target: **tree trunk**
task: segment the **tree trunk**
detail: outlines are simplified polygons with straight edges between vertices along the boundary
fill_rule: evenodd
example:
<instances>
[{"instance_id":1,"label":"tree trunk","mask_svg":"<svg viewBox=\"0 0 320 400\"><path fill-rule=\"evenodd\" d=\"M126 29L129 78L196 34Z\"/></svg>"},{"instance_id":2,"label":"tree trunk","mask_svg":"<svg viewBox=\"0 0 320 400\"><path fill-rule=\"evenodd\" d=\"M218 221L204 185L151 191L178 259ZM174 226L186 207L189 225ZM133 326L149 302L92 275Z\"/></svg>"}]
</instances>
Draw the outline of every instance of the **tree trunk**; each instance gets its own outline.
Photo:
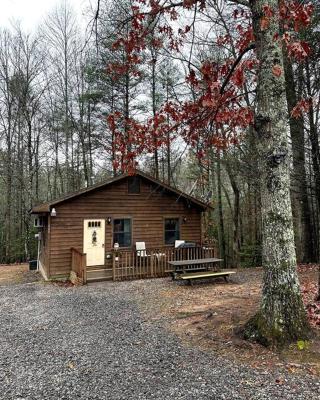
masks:
<instances>
[{"instance_id":1,"label":"tree trunk","mask_svg":"<svg viewBox=\"0 0 320 400\"><path fill-rule=\"evenodd\" d=\"M157 59L155 55L154 54L152 61L152 85L151 89L152 101L152 106L153 118L154 116L155 118L157 109L156 104L156 67ZM156 133L155 131L154 140L154 175L156 179L159 179L159 165L158 146Z\"/></svg>"},{"instance_id":2,"label":"tree trunk","mask_svg":"<svg viewBox=\"0 0 320 400\"><path fill-rule=\"evenodd\" d=\"M315 193L317 205L317 210L319 213L320 207L320 157L319 140L317 128L314 118L314 111L313 104L311 104L308 114L310 133L311 153L313 170L315 185ZM312 95L311 84L310 69L309 64L310 63L306 62L306 84L308 96L311 97ZM318 294L317 299L320 300L320 267L319 265L318 284ZM317 250L319 250L319 243L317 243ZM319 232L317 236L319 237Z\"/></svg>"},{"instance_id":3,"label":"tree trunk","mask_svg":"<svg viewBox=\"0 0 320 400\"><path fill-rule=\"evenodd\" d=\"M168 129L167 136L166 150L167 154L167 181L170 186L171 182L171 143L170 132ZM169 76L167 72L166 91L166 95L167 103L169 100Z\"/></svg>"},{"instance_id":4,"label":"tree trunk","mask_svg":"<svg viewBox=\"0 0 320 400\"><path fill-rule=\"evenodd\" d=\"M11 142L11 138L9 138L8 143L7 151L6 168L6 192L5 199L6 203L5 207L5 256L4 260L9 263L11 260L11 230L12 208L12 165Z\"/></svg>"},{"instance_id":5,"label":"tree trunk","mask_svg":"<svg viewBox=\"0 0 320 400\"><path fill-rule=\"evenodd\" d=\"M311 150L312 162L313 171L315 184L315 192L318 209L320 211L320 154L318 133L316 124L314 118L314 109L312 103L308 112L308 118L309 122ZM306 83L307 93L310 98L312 96L311 83L310 71L308 62L306 62Z\"/></svg>"},{"instance_id":6,"label":"tree trunk","mask_svg":"<svg viewBox=\"0 0 320 400\"><path fill-rule=\"evenodd\" d=\"M297 217L293 219L295 235L298 260L306 262L314 261L314 254L312 236L311 218L308 197L306 172L305 163L305 150L304 129L303 118L291 118L291 112L297 103L298 99L296 93L292 64L286 55L284 55L285 67L286 89L286 94L288 106L290 131L292 143L293 166L292 185L292 204L294 212L293 215Z\"/></svg>"},{"instance_id":7,"label":"tree trunk","mask_svg":"<svg viewBox=\"0 0 320 400\"><path fill-rule=\"evenodd\" d=\"M88 157L89 171L88 175L89 179L89 186L92 185L93 181L93 158L92 154L93 150L92 148L91 131L91 111L90 100L88 103L88 112L87 110L88 115L87 119L88 131L88 151L87 149Z\"/></svg>"},{"instance_id":8,"label":"tree trunk","mask_svg":"<svg viewBox=\"0 0 320 400\"><path fill-rule=\"evenodd\" d=\"M245 328L245 338L256 340L265 345L282 345L300 339L306 339L310 331L302 300L296 266L296 260L290 194L290 175L289 168L287 110L282 50L280 41L274 39L279 33L278 0L251 0L253 23L259 67L257 94L257 111L255 124L260 154L261 197L263 234L263 262L264 272L262 298L259 311L247 324ZM268 5L273 11L273 15L267 28L261 30L261 18L265 15L263 10Z\"/></svg>"},{"instance_id":9,"label":"tree trunk","mask_svg":"<svg viewBox=\"0 0 320 400\"><path fill-rule=\"evenodd\" d=\"M240 265L240 192L239 188L237 184L235 175L233 172L234 166L230 164L228 159L226 159L224 165L229 178L230 183L233 191L233 205L232 207L231 202L228 198L228 192L229 191L225 190L225 194L230 207L231 215L232 215L233 229L232 257L233 266L238 268Z\"/></svg>"},{"instance_id":10,"label":"tree trunk","mask_svg":"<svg viewBox=\"0 0 320 400\"><path fill-rule=\"evenodd\" d=\"M228 160L226 163L226 170L228 174L234 196L233 211L233 259L234 267L239 267L240 265L240 208L240 191L237 184L234 174L232 172L232 168L228 164Z\"/></svg>"},{"instance_id":11,"label":"tree trunk","mask_svg":"<svg viewBox=\"0 0 320 400\"><path fill-rule=\"evenodd\" d=\"M216 175L217 177L216 190L218 209L218 235L219 247L220 257L223 261L223 266L225 269L226 265L226 246L225 239L224 224L222 204L222 195L221 174L221 170L220 153L218 149L217 154Z\"/></svg>"}]
</instances>

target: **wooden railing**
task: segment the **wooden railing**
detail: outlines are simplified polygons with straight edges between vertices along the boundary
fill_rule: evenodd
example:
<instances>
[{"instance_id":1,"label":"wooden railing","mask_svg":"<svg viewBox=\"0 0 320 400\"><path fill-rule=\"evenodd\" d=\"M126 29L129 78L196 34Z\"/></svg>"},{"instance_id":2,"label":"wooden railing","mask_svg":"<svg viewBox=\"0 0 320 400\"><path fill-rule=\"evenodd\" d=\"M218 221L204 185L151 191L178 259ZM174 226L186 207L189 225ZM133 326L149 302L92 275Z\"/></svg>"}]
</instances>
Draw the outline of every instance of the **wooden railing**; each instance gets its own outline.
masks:
<instances>
[{"instance_id":1,"label":"wooden railing","mask_svg":"<svg viewBox=\"0 0 320 400\"><path fill-rule=\"evenodd\" d=\"M140 251L132 250L120 250L112 252L112 280L123 280L149 278L162 277L169 275L173 268L168 263L169 261L188 260L207 258L213 258L215 255L215 250L213 247L197 246L198 247L180 248L166 247L152 248Z\"/></svg>"},{"instance_id":2,"label":"wooden railing","mask_svg":"<svg viewBox=\"0 0 320 400\"><path fill-rule=\"evenodd\" d=\"M78 250L75 248L71 248L71 271L75 273L81 284L86 284L87 278L86 258L86 254L82 253Z\"/></svg>"}]
</instances>

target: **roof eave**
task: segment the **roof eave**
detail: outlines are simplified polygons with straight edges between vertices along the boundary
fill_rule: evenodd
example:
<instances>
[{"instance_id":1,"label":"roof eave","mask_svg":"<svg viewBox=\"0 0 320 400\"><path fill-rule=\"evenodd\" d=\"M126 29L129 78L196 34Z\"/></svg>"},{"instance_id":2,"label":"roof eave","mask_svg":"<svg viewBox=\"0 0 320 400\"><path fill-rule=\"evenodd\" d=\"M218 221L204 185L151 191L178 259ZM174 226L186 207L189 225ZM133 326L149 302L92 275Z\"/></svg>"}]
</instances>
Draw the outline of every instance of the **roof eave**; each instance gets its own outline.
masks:
<instances>
[{"instance_id":1,"label":"roof eave","mask_svg":"<svg viewBox=\"0 0 320 400\"><path fill-rule=\"evenodd\" d=\"M112 179L107 182L101 183L89 188L85 188L85 189L77 193L73 193L61 199L57 199L47 203L41 204L32 208L31 210L31 214L46 213L50 213L52 207L90 192L96 190L103 188L103 187L116 182L129 176L128 172L121 175ZM206 204L195 198L156 179L148 175L141 171L137 170L134 174L141 176L141 177L160 185L170 192L174 193L185 200L189 201L200 208L204 211L208 209L213 209L210 205Z\"/></svg>"},{"instance_id":2,"label":"roof eave","mask_svg":"<svg viewBox=\"0 0 320 400\"><path fill-rule=\"evenodd\" d=\"M50 213L50 207L48 207L45 209L38 208L36 207L38 206L34 207L30 210L30 214L37 214L46 213Z\"/></svg>"}]
</instances>

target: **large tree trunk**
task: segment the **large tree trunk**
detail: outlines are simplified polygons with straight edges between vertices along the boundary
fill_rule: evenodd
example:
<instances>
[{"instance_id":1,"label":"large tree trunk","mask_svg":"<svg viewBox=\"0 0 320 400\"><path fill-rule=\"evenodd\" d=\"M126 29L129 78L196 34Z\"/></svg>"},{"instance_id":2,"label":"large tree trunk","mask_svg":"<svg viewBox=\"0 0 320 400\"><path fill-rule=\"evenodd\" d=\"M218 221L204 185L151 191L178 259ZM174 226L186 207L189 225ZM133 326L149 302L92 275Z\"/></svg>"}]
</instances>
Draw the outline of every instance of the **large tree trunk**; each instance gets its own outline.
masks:
<instances>
[{"instance_id":1,"label":"large tree trunk","mask_svg":"<svg viewBox=\"0 0 320 400\"><path fill-rule=\"evenodd\" d=\"M263 260L264 272L262 298L259 311L247 324L245 331L245 336L258 341L266 345L281 345L293 341L306 338L309 332L309 328L302 300L296 268L296 260L290 194L290 175L289 168L287 110L282 50L280 41L274 39L279 32L278 0L251 0L254 30L256 41L257 54L260 64L259 69L257 95L257 111L255 123L258 138L261 166L261 195L263 234ZM262 31L261 26L261 19L264 14L263 10L264 6L269 6L273 11L274 16L270 20L269 26Z\"/></svg>"}]
</instances>

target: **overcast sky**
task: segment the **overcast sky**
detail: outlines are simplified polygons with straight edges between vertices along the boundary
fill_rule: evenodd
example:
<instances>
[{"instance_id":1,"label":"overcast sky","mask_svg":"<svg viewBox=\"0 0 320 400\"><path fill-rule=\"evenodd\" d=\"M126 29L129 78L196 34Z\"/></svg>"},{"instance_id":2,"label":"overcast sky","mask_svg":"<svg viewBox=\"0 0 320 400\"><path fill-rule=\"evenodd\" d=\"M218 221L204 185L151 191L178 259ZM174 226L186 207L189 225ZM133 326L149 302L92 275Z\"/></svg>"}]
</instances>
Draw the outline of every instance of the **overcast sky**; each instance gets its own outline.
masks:
<instances>
[{"instance_id":1,"label":"overcast sky","mask_svg":"<svg viewBox=\"0 0 320 400\"><path fill-rule=\"evenodd\" d=\"M26 30L31 31L36 28L46 14L52 10L56 5L61 3L61 0L0 0L0 27L8 27L12 19L20 20L23 26ZM69 0L67 1L78 14L80 20L82 20L82 14L85 8L90 4L90 0ZM91 4L95 4L95 0L91 0Z\"/></svg>"}]
</instances>

